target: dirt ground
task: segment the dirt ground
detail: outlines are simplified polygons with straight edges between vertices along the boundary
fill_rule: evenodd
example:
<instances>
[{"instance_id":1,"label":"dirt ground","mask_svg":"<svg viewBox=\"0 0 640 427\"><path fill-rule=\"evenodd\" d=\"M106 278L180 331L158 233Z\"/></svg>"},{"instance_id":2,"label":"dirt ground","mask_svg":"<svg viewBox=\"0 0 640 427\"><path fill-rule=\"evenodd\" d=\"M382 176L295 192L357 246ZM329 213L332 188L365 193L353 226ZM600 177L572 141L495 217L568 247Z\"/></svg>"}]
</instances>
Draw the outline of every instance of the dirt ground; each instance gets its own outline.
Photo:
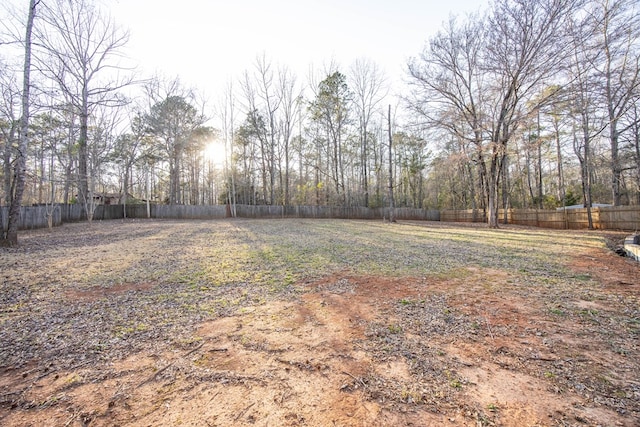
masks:
<instances>
[{"instance_id":1,"label":"dirt ground","mask_svg":"<svg viewBox=\"0 0 640 427\"><path fill-rule=\"evenodd\" d=\"M502 268L462 263L453 272L419 276L367 275L346 267L323 276L296 279L286 292L260 298L229 311L199 318L181 340L145 339L138 348L113 357L80 359L62 368L50 360L27 359L26 365L0 360L0 424L4 426L226 426L624 426L640 426L640 305L640 266L603 247L586 247L568 258L567 268L578 287L571 291L542 288L532 291ZM132 299L155 291L160 286L155 280L136 280L102 286L67 286L56 301L73 307L131 295ZM27 250L10 256L40 257L36 243L47 238L43 231L27 238ZM1 320L4 327L18 309L4 305ZM1 271L5 285L17 280L9 270ZM29 281L41 276L53 273L33 270ZM119 222L100 226L111 227L118 233ZM623 234L609 233L610 240Z\"/></svg>"}]
</instances>

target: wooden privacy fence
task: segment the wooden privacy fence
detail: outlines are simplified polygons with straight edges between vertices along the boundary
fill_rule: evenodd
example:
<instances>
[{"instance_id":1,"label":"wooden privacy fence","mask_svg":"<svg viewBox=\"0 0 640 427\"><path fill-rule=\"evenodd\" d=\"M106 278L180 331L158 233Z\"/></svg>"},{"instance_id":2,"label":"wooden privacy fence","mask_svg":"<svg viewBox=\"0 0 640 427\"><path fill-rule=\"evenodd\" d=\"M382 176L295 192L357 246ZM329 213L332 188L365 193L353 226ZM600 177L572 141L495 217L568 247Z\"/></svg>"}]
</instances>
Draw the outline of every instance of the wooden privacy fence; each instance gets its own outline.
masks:
<instances>
[{"instance_id":1,"label":"wooden privacy fence","mask_svg":"<svg viewBox=\"0 0 640 427\"><path fill-rule=\"evenodd\" d=\"M247 218L274 218L278 217L289 218L355 219L382 219L389 216L389 212L388 208L375 208L359 207L337 206L276 206L254 205L238 205L236 211L238 217ZM394 217L399 220L424 220L439 221L439 211L435 210L416 209L408 208L396 208L394 212Z\"/></svg>"},{"instance_id":2,"label":"wooden privacy fence","mask_svg":"<svg viewBox=\"0 0 640 427\"><path fill-rule=\"evenodd\" d=\"M388 215L388 209L380 208L325 206L284 206L262 205L236 205L236 216L242 218L304 218L345 219L381 219ZM196 218L222 218L231 216L230 207L221 205L211 206L156 205L151 207L151 218L173 218L177 219ZM396 219L413 220L426 220L439 221L439 211L433 210L402 208L396 208L395 213ZM134 212L127 207L127 216L131 218L146 218L146 207L143 214L139 214L138 210Z\"/></svg>"},{"instance_id":3,"label":"wooden privacy fence","mask_svg":"<svg viewBox=\"0 0 640 427\"><path fill-rule=\"evenodd\" d=\"M262 205L236 205L236 216L242 218L294 218L357 219L381 219L388 215L388 209L382 208L325 206L284 206ZM175 205L150 205L150 218L167 219L218 219L232 216L230 207L222 205L207 206ZM439 211L433 210L403 208L396 208L395 217L402 220L426 220L439 221ZM146 205L127 205L127 218L147 218L147 210ZM123 209L121 205L103 206L104 211L116 209L115 214L102 214L106 219L123 218ZM96 219L101 219L100 213L96 212Z\"/></svg>"},{"instance_id":4,"label":"wooden privacy fence","mask_svg":"<svg viewBox=\"0 0 640 427\"><path fill-rule=\"evenodd\" d=\"M523 209L507 209L507 224L531 226L554 229L588 229L588 217L586 208L571 209L549 210ZM593 225L595 229L610 230L628 230L633 231L640 230L640 206L621 206L617 207L595 207L591 209ZM442 210L440 214L440 221L459 222L485 222L486 218L481 210ZM503 222L504 210L500 209L498 214L499 222Z\"/></svg>"},{"instance_id":5,"label":"wooden privacy fence","mask_svg":"<svg viewBox=\"0 0 640 427\"><path fill-rule=\"evenodd\" d=\"M343 207L335 206L296 206L236 205L236 216L243 218L268 218L379 219L388 218L389 212L388 208ZM588 229L587 210L582 208L561 210L511 209L507 211L507 224L532 226L555 229ZM44 206L29 206L21 208L21 214L18 228L23 230L48 227L48 213L52 215L53 225L58 226L63 223L87 220L81 205L57 205L53 208ZM634 206L591 208L594 229L626 230L635 231L640 230L640 206ZM224 205L204 206L178 205L150 205L150 218L163 219L220 219L230 216L230 208ZM446 210L442 211L410 208L395 208L394 217L398 220L413 220L459 222L485 222L484 213L479 210ZM94 214L94 220L111 220L124 218L124 205L98 205ZM147 205L126 205L126 218L147 218ZM1 211L2 228L6 229L8 218L8 207L2 206ZM500 210L499 215L500 223L504 217L504 211Z\"/></svg>"},{"instance_id":6,"label":"wooden privacy fence","mask_svg":"<svg viewBox=\"0 0 640 427\"><path fill-rule=\"evenodd\" d=\"M380 219L388 216L388 208L343 207L329 206L280 206L258 205L236 205L236 216L243 218L293 218ZM229 207L222 205L205 206L185 205L150 205L150 218L161 219L220 219L231 216ZM22 230L27 229L44 228L48 226L47 214L51 209L44 206L27 206L21 208L20 220L18 226ZM86 220L86 216L80 204L71 205L56 205L53 211L53 225L58 226L64 223ZM394 215L397 220L425 220L438 221L440 213L436 210L430 210L406 208L396 208ZM125 205L98 205L95 210L93 220L106 220L121 219L125 217L124 213ZM126 218L148 218L146 205L126 205ZM8 217L8 207L0 207L2 215L2 228L6 228Z\"/></svg>"},{"instance_id":7,"label":"wooden privacy fence","mask_svg":"<svg viewBox=\"0 0 640 427\"><path fill-rule=\"evenodd\" d=\"M48 218L51 216L53 226L59 226L65 222L76 222L87 218L80 205L56 205L54 206L32 206L22 207L20 211L20 215L18 223L18 229L32 229L48 227ZM9 206L0 206L0 211L1 225L3 230L7 229L8 222Z\"/></svg>"}]
</instances>

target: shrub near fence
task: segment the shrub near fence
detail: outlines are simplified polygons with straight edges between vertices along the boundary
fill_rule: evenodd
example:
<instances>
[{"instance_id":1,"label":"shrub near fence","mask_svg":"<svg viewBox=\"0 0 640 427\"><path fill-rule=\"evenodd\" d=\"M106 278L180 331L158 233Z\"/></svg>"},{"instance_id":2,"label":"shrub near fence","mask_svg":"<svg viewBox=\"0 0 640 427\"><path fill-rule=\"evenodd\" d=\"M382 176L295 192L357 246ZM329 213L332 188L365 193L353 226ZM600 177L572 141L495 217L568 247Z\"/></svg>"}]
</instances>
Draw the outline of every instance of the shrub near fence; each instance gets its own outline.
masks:
<instances>
[{"instance_id":1,"label":"shrub near fence","mask_svg":"<svg viewBox=\"0 0 640 427\"><path fill-rule=\"evenodd\" d=\"M389 216L388 208L343 207L335 206L294 206L236 205L237 216L241 218L278 218L363 219L380 220ZM587 209L547 210L523 209L509 209L507 213L507 222L511 224L556 229L588 229ZM593 224L595 229L623 230L640 231L640 206L624 206L622 207L600 207L592 209ZM204 206L178 205L150 205L151 218L164 219L220 219L228 216L229 210L225 205ZM482 210L446 210L442 211L406 208L395 208L394 217L398 220L412 220L458 222L486 222ZM23 230L47 227L47 211L45 206L28 206L21 208L21 214L18 228ZM53 224L57 226L67 222L74 222L87 220L81 205L57 205L54 211ZM94 220L111 220L124 218L124 205L98 205L94 213ZM126 205L127 218L147 218L147 205ZM2 211L2 228L6 229L8 218L8 207L0 207ZM505 211L499 210L499 220L503 219Z\"/></svg>"}]
</instances>

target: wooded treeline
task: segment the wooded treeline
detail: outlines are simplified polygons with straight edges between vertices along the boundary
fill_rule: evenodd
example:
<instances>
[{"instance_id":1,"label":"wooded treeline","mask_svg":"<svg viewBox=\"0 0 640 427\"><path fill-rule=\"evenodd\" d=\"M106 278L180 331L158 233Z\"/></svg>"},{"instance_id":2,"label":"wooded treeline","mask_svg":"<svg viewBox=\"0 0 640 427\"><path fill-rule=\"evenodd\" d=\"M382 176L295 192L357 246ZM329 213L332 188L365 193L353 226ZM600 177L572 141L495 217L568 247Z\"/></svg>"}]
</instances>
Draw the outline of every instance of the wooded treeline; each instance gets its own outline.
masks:
<instances>
[{"instance_id":1,"label":"wooded treeline","mask_svg":"<svg viewBox=\"0 0 640 427\"><path fill-rule=\"evenodd\" d=\"M544 207L591 203L640 204L640 8L636 0L494 0L484 13L449 19L407 65L408 88L391 88L382 69L371 59L359 59L345 68L334 64L303 78L263 55L213 103L204 101L196 88L185 87L178 78L136 76L121 53L129 37L96 2L89 0L33 0L3 25L0 43L0 149L2 156L0 203L11 206L22 174L25 182L21 204L81 203L88 217L108 194L119 194L118 204L139 201L173 204L229 204L386 206L392 189L396 206L441 209L476 209L485 213L490 226L497 226L499 208ZM24 111L27 11L33 11L28 115ZM19 165L23 153L27 168Z\"/></svg>"}]
</instances>

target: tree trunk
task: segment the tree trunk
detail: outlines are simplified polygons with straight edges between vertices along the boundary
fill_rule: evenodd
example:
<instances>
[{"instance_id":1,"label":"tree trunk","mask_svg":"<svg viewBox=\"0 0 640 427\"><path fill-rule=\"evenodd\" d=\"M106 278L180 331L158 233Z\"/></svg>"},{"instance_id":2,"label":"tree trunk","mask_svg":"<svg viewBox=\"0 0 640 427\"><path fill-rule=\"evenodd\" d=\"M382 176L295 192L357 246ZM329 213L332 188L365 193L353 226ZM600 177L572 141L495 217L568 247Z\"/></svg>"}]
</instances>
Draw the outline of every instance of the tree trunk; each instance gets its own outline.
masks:
<instances>
[{"instance_id":1,"label":"tree trunk","mask_svg":"<svg viewBox=\"0 0 640 427\"><path fill-rule=\"evenodd\" d=\"M508 159L505 153L502 159L501 163L502 163L501 171L502 181L502 196L503 218L503 224L506 225L508 224L508 209L509 205L508 176L508 167L507 163Z\"/></svg>"},{"instance_id":2,"label":"tree trunk","mask_svg":"<svg viewBox=\"0 0 640 427\"><path fill-rule=\"evenodd\" d=\"M8 207L11 203L12 199L12 191L11 193L12 185L12 175L11 158L13 143L15 139L15 126L12 122L7 140L5 142L3 153L3 182L4 198L4 202Z\"/></svg>"},{"instance_id":3,"label":"tree trunk","mask_svg":"<svg viewBox=\"0 0 640 427\"><path fill-rule=\"evenodd\" d=\"M183 164L182 159L183 157L182 142L181 140L178 144L178 150L176 155L175 164L175 174L176 174L174 183L175 185L175 200L176 204L183 204L182 185L181 187L182 179L182 170Z\"/></svg>"},{"instance_id":4,"label":"tree trunk","mask_svg":"<svg viewBox=\"0 0 640 427\"><path fill-rule=\"evenodd\" d=\"M498 217L499 195L499 178L500 170L498 154L494 153L492 157L489 171L488 182L488 226L491 228L498 228Z\"/></svg>"},{"instance_id":5,"label":"tree trunk","mask_svg":"<svg viewBox=\"0 0 640 427\"><path fill-rule=\"evenodd\" d=\"M149 167L147 167L146 172L145 187L146 209L147 214L147 218L151 218L150 199L150 194L149 189L150 185L149 180L150 182L150 174Z\"/></svg>"},{"instance_id":6,"label":"tree trunk","mask_svg":"<svg viewBox=\"0 0 640 427\"><path fill-rule=\"evenodd\" d=\"M71 157L69 157L68 164L65 169L65 181L63 193L63 204L69 204L70 200L69 196L70 192L72 179L73 161Z\"/></svg>"},{"instance_id":7,"label":"tree trunk","mask_svg":"<svg viewBox=\"0 0 640 427\"><path fill-rule=\"evenodd\" d=\"M584 206L587 210L588 224L588 229L594 229L593 224L592 214L591 207L592 209L591 192L590 175L588 170L588 166L585 162L581 166L581 176L583 184L582 187L583 190Z\"/></svg>"},{"instance_id":8,"label":"tree trunk","mask_svg":"<svg viewBox=\"0 0 640 427\"><path fill-rule=\"evenodd\" d=\"M56 207L55 202L55 195L54 172L53 174L54 166L54 156L55 148L53 148L49 161L49 175L48 179L50 184L49 192L49 196L46 205L46 214L48 226L49 230L51 231L53 227L53 216L55 212Z\"/></svg>"},{"instance_id":9,"label":"tree trunk","mask_svg":"<svg viewBox=\"0 0 640 427\"><path fill-rule=\"evenodd\" d=\"M391 114L391 105L389 105L388 110L388 143L389 165L389 184L388 188L389 194L389 222L396 222L395 217L395 206L393 186L393 170L392 141Z\"/></svg>"},{"instance_id":10,"label":"tree trunk","mask_svg":"<svg viewBox=\"0 0 640 427\"><path fill-rule=\"evenodd\" d=\"M170 206L176 204L175 183L176 176L175 168L176 170L175 157L175 152L173 152L169 159L169 197L168 197Z\"/></svg>"},{"instance_id":11,"label":"tree trunk","mask_svg":"<svg viewBox=\"0 0 640 427\"><path fill-rule=\"evenodd\" d=\"M532 179L531 164L531 155L530 148L526 141L524 141L525 147L526 147L525 152L526 170L528 191L532 206L535 206L536 202L535 199ZM525 207L529 207L528 201L525 205Z\"/></svg>"},{"instance_id":12,"label":"tree trunk","mask_svg":"<svg viewBox=\"0 0 640 427\"><path fill-rule=\"evenodd\" d=\"M365 207L369 207L369 187L368 166L367 168L368 160L367 155L368 151L367 130L365 125L363 130L362 153L363 180L364 204Z\"/></svg>"},{"instance_id":13,"label":"tree trunk","mask_svg":"<svg viewBox=\"0 0 640 427\"><path fill-rule=\"evenodd\" d=\"M45 171L44 162L44 142L42 138L40 142L39 152L37 152L35 157L37 158L39 165L39 171L36 172L35 177L37 181L38 193L37 204L43 204L44 180L44 175Z\"/></svg>"},{"instance_id":14,"label":"tree trunk","mask_svg":"<svg viewBox=\"0 0 640 427\"><path fill-rule=\"evenodd\" d=\"M580 163L582 187L584 206L587 209L588 225L589 230L593 229L593 224L591 208L592 203L591 176L589 169L590 157L590 139L588 121L585 121L582 126L582 147L580 148L578 143L578 139L574 130L573 136L574 144L574 150Z\"/></svg>"},{"instance_id":15,"label":"tree trunk","mask_svg":"<svg viewBox=\"0 0 640 427\"><path fill-rule=\"evenodd\" d=\"M617 129L617 119L614 118L609 125L610 132L611 152L612 189L613 206L620 206L622 203L621 183L622 179L622 167L619 155L619 135Z\"/></svg>"},{"instance_id":16,"label":"tree trunk","mask_svg":"<svg viewBox=\"0 0 640 427\"><path fill-rule=\"evenodd\" d=\"M497 207L498 199L498 191L497 184L494 184L495 177L491 176L490 179L490 184L488 206L488 217L487 219L489 228L498 228L498 211Z\"/></svg>"},{"instance_id":17,"label":"tree trunk","mask_svg":"<svg viewBox=\"0 0 640 427\"><path fill-rule=\"evenodd\" d=\"M88 155L87 151L88 141L88 119L89 115L88 108L88 94L86 85L84 85L82 93L82 103L80 115L80 133L78 141L78 158L79 162L78 166L79 182L79 195L88 220L91 221L92 217L90 211L93 195L89 194L88 173Z\"/></svg>"},{"instance_id":18,"label":"tree trunk","mask_svg":"<svg viewBox=\"0 0 640 427\"><path fill-rule=\"evenodd\" d=\"M275 174L276 176L275 167L275 145L276 145L274 133L273 116L270 111L270 132L271 132L269 144L269 176L270 174L269 183L270 187L269 196L269 205L275 205Z\"/></svg>"},{"instance_id":19,"label":"tree trunk","mask_svg":"<svg viewBox=\"0 0 640 427\"><path fill-rule=\"evenodd\" d=\"M335 188L337 200L341 199L340 198L340 182L339 175L340 177L339 162L339 158L340 154L339 149L339 142L335 132L331 132L332 145L333 151L332 155L333 159L332 171Z\"/></svg>"},{"instance_id":20,"label":"tree trunk","mask_svg":"<svg viewBox=\"0 0 640 427\"><path fill-rule=\"evenodd\" d=\"M314 178L315 202L316 206L320 206L320 178L319 173L321 165L321 154L320 143L316 141L316 159L314 173Z\"/></svg>"},{"instance_id":21,"label":"tree trunk","mask_svg":"<svg viewBox=\"0 0 640 427\"><path fill-rule=\"evenodd\" d=\"M543 182L542 159L542 144L541 135L540 116L540 112L538 108L537 115L537 175L538 205L538 209L543 209Z\"/></svg>"},{"instance_id":22,"label":"tree trunk","mask_svg":"<svg viewBox=\"0 0 640 427\"><path fill-rule=\"evenodd\" d=\"M290 187L289 183L290 179L290 152L289 154L290 146L290 142L288 136L285 141L285 174L284 181L285 179L284 188L284 205L286 206L290 205Z\"/></svg>"},{"instance_id":23,"label":"tree trunk","mask_svg":"<svg viewBox=\"0 0 640 427\"><path fill-rule=\"evenodd\" d=\"M636 119L632 128L633 130L634 152L635 161L636 167L636 186L637 190L636 199L636 204L640 205L640 122L636 112Z\"/></svg>"},{"instance_id":24,"label":"tree trunk","mask_svg":"<svg viewBox=\"0 0 640 427\"><path fill-rule=\"evenodd\" d=\"M30 0L28 18L26 27L24 64L23 73L23 90L21 99L22 107L22 114L20 122L20 136L15 169L15 190L11 202L6 233L0 241L1 245L12 246L18 244L18 223L25 185L26 175L26 161L28 145L30 112L30 77L31 63L32 33L38 0Z\"/></svg>"},{"instance_id":25,"label":"tree trunk","mask_svg":"<svg viewBox=\"0 0 640 427\"><path fill-rule=\"evenodd\" d=\"M123 192L122 196L121 201L123 205L123 218L126 219L127 217L126 207L127 201L127 195L129 182L130 170L130 166L127 164L125 164L125 172L124 177Z\"/></svg>"},{"instance_id":26,"label":"tree trunk","mask_svg":"<svg viewBox=\"0 0 640 427\"><path fill-rule=\"evenodd\" d=\"M262 181L262 185L263 203L267 205L269 200L268 195L267 174L269 170L267 160L267 154L266 150L265 143L262 138L260 138L261 150L261 163L262 169L261 173Z\"/></svg>"},{"instance_id":27,"label":"tree trunk","mask_svg":"<svg viewBox=\"0 0 640 427\"><path fill-rule=\"evenodd\" d=\"M563 168L563 157L561 144L560 131L559 126L554 120L555 132L556 146L557 158L558 180L558 197L563 206L565 206L566 198L564 177Z\"/></svg>"},{"instance_id":28,"label":"tree trunk","mask_svg":"<svg viewBox=\"0 0 640 427\"><path fill-rule=\"evenodd\" d=\"M225 167L229 166L228 165L228 161L231 157L233 152L234 134L234 116L233 99L230 91L230 132L229 149L229 153L227 153L227 144L225 139ZM235 174L235 168L232 166L228 172L231 178L231 214L234 219L237 215L236 209L237 199L236 195Z\"/></svg>"}]
</instances>

